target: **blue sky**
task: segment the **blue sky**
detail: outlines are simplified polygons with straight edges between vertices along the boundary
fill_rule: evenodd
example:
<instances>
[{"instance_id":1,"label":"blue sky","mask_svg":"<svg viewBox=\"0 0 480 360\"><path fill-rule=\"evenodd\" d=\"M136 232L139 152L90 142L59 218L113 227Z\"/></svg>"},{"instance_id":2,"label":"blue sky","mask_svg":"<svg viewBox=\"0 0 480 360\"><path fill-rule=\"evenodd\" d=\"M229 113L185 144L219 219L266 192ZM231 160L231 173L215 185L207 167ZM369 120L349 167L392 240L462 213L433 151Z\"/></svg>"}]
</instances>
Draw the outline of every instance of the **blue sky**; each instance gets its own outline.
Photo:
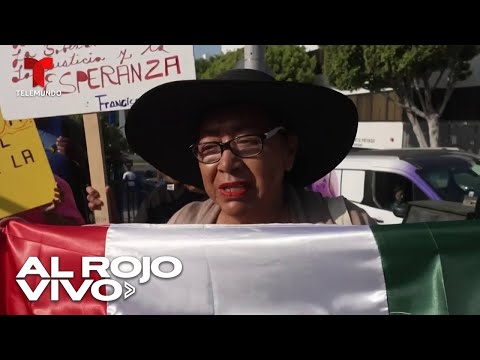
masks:
<instances>
[{"instance_id":1,"label":"blue sky","mask_svg":"<svg viewBox=\"0 0 480 360\"><path fill-rule=\"evenodd\" d=\"M194 45L194 54L195 58L200 58L203 54L207 54L207 56L218 54L221 52L221 45Z\"/></svg>"}]
</instances>

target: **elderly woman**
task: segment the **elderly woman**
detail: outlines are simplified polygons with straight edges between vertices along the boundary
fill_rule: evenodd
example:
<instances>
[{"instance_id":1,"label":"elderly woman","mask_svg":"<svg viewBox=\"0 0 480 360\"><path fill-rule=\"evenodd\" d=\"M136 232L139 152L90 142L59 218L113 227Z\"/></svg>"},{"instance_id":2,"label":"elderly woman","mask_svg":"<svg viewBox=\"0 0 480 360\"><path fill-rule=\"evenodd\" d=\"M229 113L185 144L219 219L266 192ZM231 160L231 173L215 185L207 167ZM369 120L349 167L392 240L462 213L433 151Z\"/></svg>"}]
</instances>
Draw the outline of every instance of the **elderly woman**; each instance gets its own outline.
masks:
<instances>
[{"instance_id":1,"label":"elderly woman","mask_svg":"<svg viewBox=\"0 0 480 360\"><path fill-rule=\"evenodd\" d=\"M326 199L319 194L303 190L306 186L323 177L336 167L349 152L356 134L358 118L355 106L347 97L338 92L318 86L291 82L281 82L260 71L243 69L229 71L213 80L176 81L161 85L149 91L137 100L130 110L126 122L126 136L133 151L157 168L182 182L205 190L209 198L205 201L188 203L170 219L169 224L249 224L272 223L316 223L349 225L373 224L373 220L360 208L341 197Z\"/></svg>"}]
</instances>

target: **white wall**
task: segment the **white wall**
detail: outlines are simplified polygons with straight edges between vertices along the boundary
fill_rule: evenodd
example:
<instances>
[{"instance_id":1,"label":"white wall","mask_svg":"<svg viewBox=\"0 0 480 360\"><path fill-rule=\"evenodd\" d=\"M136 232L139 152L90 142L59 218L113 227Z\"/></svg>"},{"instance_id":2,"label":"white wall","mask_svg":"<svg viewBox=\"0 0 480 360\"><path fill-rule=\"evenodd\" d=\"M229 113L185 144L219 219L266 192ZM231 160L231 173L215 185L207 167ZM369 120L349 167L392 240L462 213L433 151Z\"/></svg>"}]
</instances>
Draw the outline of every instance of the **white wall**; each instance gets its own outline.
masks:
<instances>
[{"instance_id":1,"label":"white wall","mask_svg":"<svg viewBox=\"0 0 480 360\"><path fill-rule=\"evenodd\" d=\"M366 122L360 121L358 127L356 137L354 142L354 146L360 148L389 149L402 148L404 145L404 126L403 122L391 121L379 122L381 121Z\"/></svg>"}]
</instances>

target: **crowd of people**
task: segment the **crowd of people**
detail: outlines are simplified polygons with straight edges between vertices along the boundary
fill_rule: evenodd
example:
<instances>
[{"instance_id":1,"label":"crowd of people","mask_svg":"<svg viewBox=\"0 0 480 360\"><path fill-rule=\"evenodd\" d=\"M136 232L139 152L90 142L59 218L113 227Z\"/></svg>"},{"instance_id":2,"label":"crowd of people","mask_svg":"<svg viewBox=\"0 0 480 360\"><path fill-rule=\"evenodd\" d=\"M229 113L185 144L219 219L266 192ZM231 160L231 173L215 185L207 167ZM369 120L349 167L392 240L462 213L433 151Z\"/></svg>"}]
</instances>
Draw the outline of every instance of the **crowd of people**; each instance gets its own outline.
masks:
<instances>
[{"instance_id":1,"label":"crowd of people","mask_svg":"<svg viewBox=\"0 0 480 360\"><path fill-rule=\"evenodd\" d=\"M356 133L358 120L357 109L348 97L324 87L276 80L268 74L255 70L238 69L229 71L212 80L177 81L164 84L152 89L139 98L128 112L125 130L130 149L158 170L158 185L144 198L133 221L138 223L201 224L316 223L346 225L358 225L375 223L365 211L339 195L331 179L334 169L350 151ZM98 190L89 186L88 164L82 139L66 119L35 119L57 184L57 193L51 204L14 215L27 221L60 225L82 225L91 222L92 213L102 208L104 202ZM127 188L135 185L135 176L131 164L125 168L123 180ZM122 222L122 215L116 213L113 222ZM113 195L107 188L107 196Z\"/></svg>"}]
</instances>

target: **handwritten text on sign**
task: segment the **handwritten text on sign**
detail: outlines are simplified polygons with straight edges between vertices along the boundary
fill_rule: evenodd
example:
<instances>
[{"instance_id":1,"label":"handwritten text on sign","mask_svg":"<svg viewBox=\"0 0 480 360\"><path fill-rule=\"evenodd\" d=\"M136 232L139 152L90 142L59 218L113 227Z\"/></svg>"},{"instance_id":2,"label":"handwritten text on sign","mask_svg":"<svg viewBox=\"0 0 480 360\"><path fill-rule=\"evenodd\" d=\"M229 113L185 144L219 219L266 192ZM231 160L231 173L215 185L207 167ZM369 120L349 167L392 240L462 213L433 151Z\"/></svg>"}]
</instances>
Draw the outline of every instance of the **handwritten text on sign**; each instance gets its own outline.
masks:
<instances>
[{"instance_id":1,"label":"handwritten text on sign","mask_svg":"<svg viewBox=\"0 0 480 360\"><path fill-rule=\"evenodd\" d=\"M155 86L171 81L195 79L195 70L193 45L1 45L0 50L0 92L2 96L0 103L4 117L9 120L109 111L125 110L130 108L138 97ZM50 57L53 61L53 68L44 68L44 86L34 85L32 69L25 67L25 58L33 58L38 61Z\"/></svg>"},{"instance_id":2,"label":"handwritten text on sign","mask_svg":"<svg viewBox=\"0 0 480 360\"><path fill-rule=\"evenodd\" d=\"M0 115L0 218L14 214L46 204L52 201L54 197L55 181L36 127L33 119L13 121L5 121Z\"/></svg>"}]
</instances>

